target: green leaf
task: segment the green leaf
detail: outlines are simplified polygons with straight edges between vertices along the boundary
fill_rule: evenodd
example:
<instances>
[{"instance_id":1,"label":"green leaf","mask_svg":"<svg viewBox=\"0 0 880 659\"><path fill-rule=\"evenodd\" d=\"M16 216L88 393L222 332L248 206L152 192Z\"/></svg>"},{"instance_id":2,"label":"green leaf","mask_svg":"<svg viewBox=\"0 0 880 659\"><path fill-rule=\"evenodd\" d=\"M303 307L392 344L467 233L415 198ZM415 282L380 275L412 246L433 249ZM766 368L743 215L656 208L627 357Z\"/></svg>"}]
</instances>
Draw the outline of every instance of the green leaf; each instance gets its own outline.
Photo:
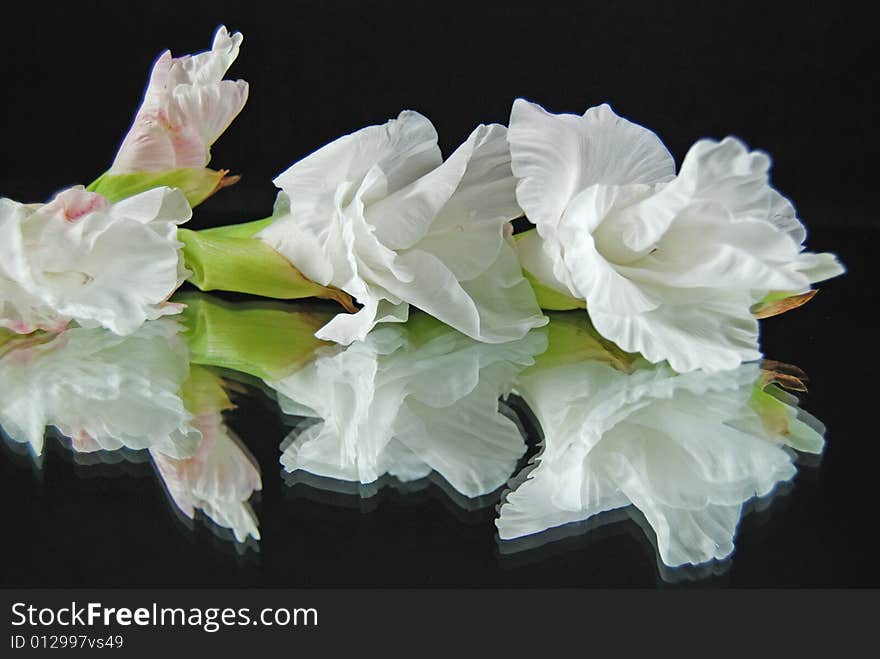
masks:
<instances>
[{"instance_id":1,"label":"green leaf","mask_svg":"<svg viewBox=\"0 0 880 659\"><path fill-rule=\"evenodd\" d=\"M227 176L228 170L217 171L204 168L186 168L155 172L141 172L121 174L113 174L105 173L88 186L88 190L99 193L114 203L148 190L163 186L180 189L185 195L191 207L195 207L217 191L238 181L238 176Z\"/></svg>"},{"instance_id":2,"label":"green leaf","mask_svg":"<svg viewBox=\"0 0 880 659\"><path fill-rule=\"evenodd\" d=\"M224 232L213 229L198 231L178 229L178 238L184 245L183 251L186 267L193 271L188 280L204 291L217 290L239 292L280 299L297 299L313 297L335 300L349 311L357 311L349 295L338 289L320 285L307 278L284 257L261 240L250 237L238 237L233 229Z\"/></svg>"}]
</instances>

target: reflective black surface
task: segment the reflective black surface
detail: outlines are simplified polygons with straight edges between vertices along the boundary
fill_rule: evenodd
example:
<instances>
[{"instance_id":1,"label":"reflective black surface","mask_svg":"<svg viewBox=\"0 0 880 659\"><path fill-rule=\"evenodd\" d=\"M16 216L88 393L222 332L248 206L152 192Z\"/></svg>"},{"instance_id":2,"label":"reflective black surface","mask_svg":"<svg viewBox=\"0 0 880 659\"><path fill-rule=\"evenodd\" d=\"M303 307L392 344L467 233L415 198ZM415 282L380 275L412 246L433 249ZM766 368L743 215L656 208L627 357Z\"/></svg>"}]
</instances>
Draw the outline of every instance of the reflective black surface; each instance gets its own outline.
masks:
<instances>
[{"instance_id":1,"label":"reflective black surface","mask_svg":"<svg viewBox=\"0 0 880 659\"><path fill-rule=\"evenodd\" d=\"M271 176L336 135L414 107L433 117L446 152L479 121L505 121L513 96L533 97L557 111L578 111L608 99L623 113L656 129L679 160L689 144L702 135L736 134L775 156L774 183L796 202L814 250L836 252L850 272L828 283L806 307L762 322L762 349L768 357L798 366L811 377L801 405L827 425L826 448L819 464L801 464L793 482L742 519L732 559L704 568L673 570L661 566L640 514L619 512L560 533L556 541L512 553L498 543L494 522L499 491L469 507L438 477L406 485L382 478L376 486L354 487L283 474L278 455L291 426L264 388L247 384L223 418L259 464L263 488L252 500L262 539L239 544L198 516L193 523L178 513L144 452L76 453L52 436L37 461L19 444L0 442L0 489L5 517L0 583L9 586L615 586L879 586L875 472L880 461L876 425L876 247L880 238L873 201L875 138L870 92L875 86L872 21L839 3L812 11L759 4L698 12L584 7L576 11L487 7L475 13L420 7L405 15L390 9L295 9L296 21L236 4L157 11L136 31L97 31L95 27L121 18L74 7L50 18L18 8L3 60L10 91L3 112L7 146L0 173L0 193L25 201L42 199L69 182L87 182L106 167L136 105L149 64L165 45L186 53L221 21L247 35L243 54L232 73L252 81L252 100L235 127L214 148L214 163L246 174L242 183L209 201L195 213L193 228L265 216L274 198ZM514 400L530 455L537 451L538 432L533 418ZM96 70L119 80L118 94L104 94L95 84ZM71 99L63 110L35 99ZM60 57L81 73L65 72ZM294 48L288 64L278 54Z\"/></svg>"},{"instance_id":2,"label":"reflective black surface","mask_svg":"<svg viewBox=\"0 0 880 659\"><path fill-rule=\"evenodd\" d=\"M874 357L870 345L876 330L868 316L854 323L854 312L871 296L867 271L869 244L862 233L814 232L813 236L839 252L851 270L844 279L828 283L810 305L763 323L764 353L799 366L809 375L809 393L801 394L802 406L828 426L822 460L801 456L796 477L769 497L751 501L741 522L732 559L678 570L663 566L652 543L652 532L639 511L629 508L556 530L536 543L529 539L499 544L494 522L500 489L474 500L460 494L435 472L429 478L403 484L387 475L371 485L358 485L299 472L285 473L279 463L280 447L295 420L281 413L272 391L247 374L231 393L236 409L222 413L226 423L253 455L262 473L262 490L251 499L262 538L240 543L198 513L192 522L176 511L145 451L74 453L57 432L48 434L42 458L35 460L19 443L3 442L2 479L9 533L3 547L4 583L11 585L438 585L606 585L853 586L877 584L872 483L878 450L872 423ZM518 396L508 401L526 437L529 455L536 453L539 434L536 420Z\"/></svg>"}]
</instances>

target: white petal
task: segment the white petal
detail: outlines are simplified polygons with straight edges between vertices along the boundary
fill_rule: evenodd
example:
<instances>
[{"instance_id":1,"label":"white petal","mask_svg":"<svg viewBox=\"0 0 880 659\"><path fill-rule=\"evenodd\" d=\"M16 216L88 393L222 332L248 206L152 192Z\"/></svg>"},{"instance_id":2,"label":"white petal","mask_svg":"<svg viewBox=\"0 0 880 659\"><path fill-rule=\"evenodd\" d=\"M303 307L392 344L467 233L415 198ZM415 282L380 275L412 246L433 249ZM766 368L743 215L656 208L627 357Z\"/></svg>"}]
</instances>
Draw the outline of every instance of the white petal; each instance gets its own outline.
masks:
<instances>
[{"instance_id":1,"label":"white petal","mask_svg":"<svg viewBox=\"0 0 880 659\"><path fill-rule=\"evenodd\" d=\"M1 231L6 235L3 274L16 285L7 284L11 295L4 303L3 324L23 328L38 326L58 330L72 319L84 326L104 326L120 334L132 333L145 321L169 313L178 313L180 308L164 303L182 282L180 244L176 239L176 224L187 220L191 212L182 192L161 187L138 195L113 206L98 195L77 188L62 192L51 203L27 212L3 213Z\"/></svg>"},{"instance_id":2,"label":"white petal","mask_svg":"<svg viewBox=\"0 0 880 659\"><path fill-rule=\"evenodd\" d=\"M362 190L361 180L370 173L374 188L400 189L440 163L436 132L428 120L417 113L408 111L383 126L372 126L338 139L295 164L275 179L274 184L282 189L276 209L276 220L257 236L287 258L310 279L325 285L331 283L341 287L357 274L352 219L352 214L362 226L364 221L355 210L348 214L347 209L357 193L380 194L378 189ZM363 236L375 247L379 243L365 229Z\"/></svg>"},{"instance_id":3,"label":"white petal","mask_svg":"<svg viewBox=\"0 0 880 659\"><path fill-rule=\"evenodd\" d=\"M538 225L540 232L552 231L570 201L581 191L595 184L651 184L668 180L675 174L673 159L657 136L649 130L620 118L606 104L590 109L581 117L574 115L553 115L536 105L518 98L513 105L508 133L514 174L519 180L517 191L518 202L531 221Z\"/></svg>"},{"instance_id":4,"label":"white petal","mask_svg":"<svg viewBox=\"0 0 880 659\"><path fill-rule=\"evenodd\" d=\"M515 245L522 267L543 284L565 295L573 297L578 296L577 292L570 289L564 282L557 278L554 272L554 260L544 247L545 243L540 237L536 230L530 230L516 237Z\"/></svg>"},{"instance_id":5,"label":"white petal","mask_svg":"<svg viewBox=\"0 0 880 659\"><path fill-rule=\"evenodd\" d=\"M248 97L248 84L244 81L221 81L206 85L190 86L179 86L173 90L173 102L175 106L176 117L182 125L194 127L198 133L203 149L198 160L178 156L174 167L205 167L211 157L203 151L208 148L221 136L244 107Z\"/></svg>"},{"instance_id":6,"label":"white petal","mask_svg":"<svg viewBox=\"0 0 880 659\"><path fill-rule=\"evenodd\" d=\"M23 228L25 224L38 207L21 204L4 198L0 202L0 327L5 327L17 333L27 334L40 328L52 332L61 331L69 323L69 318L58 312L40 294L40 287L26 255Z\"/></svg>"},{"instance_id":7,"label":"white petal","mask_svg":"<svg viewBox=\"0 0 880 659\"><path fill-rule=\"evenodd\" d=\"M184 195L180 190L164 187L151 189L120 201L111 207L110 213L114 218L134 220L143 224L158 223L182 224L191 219L192 211Z\"/></svg>"},{"instance_id":8,"label":"white petal","mask_svg":"<svg viewBox=\"0 0 880 659\"><path fill-rule=\"evenodd\" d=\"M566 211L558 227L558 235L562 258L555 261L554 274L572 290L578 298L585 299L590 310L619 314L637 314L655 309L660 302L644 289L620 274L604 255L599 252L591 231L607 213L621 196L628 194L625 189L615 186L596 185L580 193Z\"/></svg>"},{"instance_id":9,"label":"white petal","mask_svg":"<svg viewBox=\"0 0 880 659\"><path fill-rule=\"evenodd\" d=\"M508 494L497 522L503 540L588 518L606 510L635 504L654 529L661 558L668 565L703 562L729 556L743 503L752 497L767 495L779 482L790 479L795 472L790 456L767 432L748 403L759 372L755 364L716 374L697 372L679 375L666 368L640 369L628 376L599 363L574 363L534 371L522 377L517 387L539 419L546 439L536 467Z\"/></svg>"},{"instance_id":10,"label":"white petal","mask_svg":"<svg viewBox=\"0 0 880 659\"><path fill-rule=\"evenodd\" d=\"M371 126L342 137L326 145L290 167L273 181L275 185L285 191L294 203L313 204L331 200L340 184L347 182L359 182L375 167L382 172L389 185L389 190L398 190L441 163L436 131L428 119L414 111L403 111L398 118L379 126Z\"/></svg>"},{"instance_id":11,"label":"white petal","mask_svg":"<svg viewBox=\"0 0 880 659\"><path fill-rule=\"evenodd\" d=\"M529 329L545 322L504 233L507 222L517 215L503 126L480 126L445 163L440 164L434 128L423 116L406 111L383 127L370 127L332 143L298 163L275 180L283 190L276 205L276 220L258 236L284 255L308 277L320 283L335 285L353 296L363 307L355 316L340 315L319 331L318 336L347 344L364 338L377 322L405 320L407 305L414 305L472 337L493 343L522 337Z\"/></svg>"},{"instance_id":12,"label":"white petal","mask_svg":"<svg viewBox=\"0 0 880 659\"><path fill-rule=\"evenodd\" d=\"M686 372L698 369L713 371L733 368L744 362L760 358L761 354L758 348L758 322L749 311L753 300L749 293L730 293L708 289L688 289L673 296L668 292L663 304L652 311L630 316L616 315L591 309L590 316L596 328L601 334L627 351L640 353L653 363L667 360L676 371Z\"/></svg>"},{"instance_id":13,"label":"white petal","mask_svg":"<svg viewBox=\"0 0 880 659\"><path fill-rule=\"evenodd\" d=\"M178 335L179 325L170 321L147 323L131 336L121 338L104 329L72 328L47 343L25 338L0 358L0 377L6 384L0 397L0 423L17 441L29 441L39 454L45 426L54 425L70 437L87 437L92 449L116 450L125 447L135 450L149 448L177 458L192 455L199 438L198 430L193 429L179 392L187 373L188 357L185 344Z\"/></svg>"},{"instance_id":14,"label":"white petal","mask_svg":"<svg viewBox=\"0 0 880 659\"><path fill-rule=\"evenodd\" d=\"M220 26L214 36L211 50L191 56L186 56L177 60L176 64L186 75L186 82L206 85L221 80L229 68L238 56L243 37L241 33L229 34L225 26Z\"/></svg>"},{"instance_id":15,"label":"white petal","mask_svg":"<svg viewBox=\"0 0 880 659\"><path fill-rule=\"evenodd\" d=\"M766 154L756 151L750 152L744 144L735 138L728 137L721 141L700 140L692 146L685 158L678 176L655 195L626 210L621 221L641 230L630 235L629 246L636 251L654 246L685 208L706 206L723 211L728 223L749 220L766 222L773 226L794 245L799 245L803 232L790 204L769 186L770 159Z\"/></svg>"},{"instance_id":16,"label":"white petal","mask_svg":"<svg viewBox=\"0 0 880 659\"><path fill-rule=\"evenodd\" d=\"M471 498L493 491L508 478L525 447L518 427L498 411L498 398L509 391L514 374L532 362L532 356L546 347L544 335L535 332L522 340L495 346L478 343L421 315L411 325L381 328L369 336L366 342L354 344L342 351L330 352L287 379L269 384L283 394L282 409L318 418L317 422L292 432L281 459L287 471L303 470L326 477L370 483L387 474L410 481L436 471L461 494Z\"/></svg>"},{"instance_id":17,"label":"white petal","mask_svg":"<svg viewBox=\"0 0 880 659\"><path fill-rule=\"evenodd\" d=\"M829 253L816 253L802 252L798 257L794 264L794 268L806 278L810 284L823 281L843 274L846 270L836 255Z\"/></svg>"},{"instance_id":18,"label":"white petal","mask_svg":"<svg viewBox=\"0 0 880 659\"><path fill-rule=\"evenodd\" d=\"M62 277L54 275L47 280L53 306L61 313L75 319L83 325L100 325L122 335L131 333L146 321L166 311L162 305L179 285L178 262L178 243L169 241L138 222L130 221L99 222L97 217L83 236L69 236L70 255L78 259L81 270L71 271ZM178 313L180 308L168 307L167 312ZM139 246L136 252L131 251L132 244Z\"/></svg>"},{"instance_id":19,"label":"white petal","mask_svg":"<svg viewBox=\"0 0 880 659\"><path fill-rule=\"evenodd\" d=\"M630 281L679 288L715 288L720 291L757 289L798 291L809 287L808 278L789 267L798 258L799 248L786 233L781 232L771 224L761 220L745 219L731 223L725 215L715 215L712 209L695 207L682 212L651 253L631 264L616 267L617 272Z\"/></svg>"},{"instance_id":20,"label":"white petal","mask_svg":"<svg viewBox=\"0 0 880 659\"><path fill-rule=\"evenodd\" d=\"M473 131L466 141L444 162L409 185L381 199L367 208L365 212L367 221L376 228L378 238L384 245L396 250L412 247L418 240L439 234L477 228L483 225L496 226L520 215L514 194L515 181L510 170L510 161L504 128L498 125L480 126Z\"/></svg>"}]
</instances>

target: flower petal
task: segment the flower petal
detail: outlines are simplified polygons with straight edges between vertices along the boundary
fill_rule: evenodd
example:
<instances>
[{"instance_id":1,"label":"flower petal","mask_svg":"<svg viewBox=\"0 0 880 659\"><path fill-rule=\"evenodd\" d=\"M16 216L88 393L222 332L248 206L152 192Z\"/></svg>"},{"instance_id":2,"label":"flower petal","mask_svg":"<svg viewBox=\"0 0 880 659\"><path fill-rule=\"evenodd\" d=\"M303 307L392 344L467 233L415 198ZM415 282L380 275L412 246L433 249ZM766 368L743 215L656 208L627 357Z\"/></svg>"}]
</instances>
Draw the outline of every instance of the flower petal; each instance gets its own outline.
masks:
<instances>
[{"instance_id":1,"label":"flower petal","mask_svg":"<svg viewBox=\"0 0 880 659\"><path fill-rule=\"evenodd\" d=\"M757 364L715 374L698 371L681 375L666 367L639 368L629 376L601 363L576 361L545 369L534 369L522 375L516 387L539 419L545 437L543 450L530 472L514 480L514 490L506 495L497 523L501 539L510 539L574 521L584 520L601 512L634 504L644 515L654 532L662 562L672 566L724 558L730 554L743 503L753 497L766 495L780 482L790 479L795 472L791 457L782 447L778 437L766 430L751 403L752 391L760 377Z\"/></svg>"},{"instance_id":2,"label":"flower petal","mask_svg":"<svg viewBox=\"0 0 880 659\"><path fill-rule=\"evenodd\" d=\"M198 416L193 424L201 433L201 439L193 457L181 460L171 458L157 451L151 451L151 455L169 494L179 509L192 520L196 509L200 509L219 526L231 529L238 542L243 542L250 536L259 539L260 535L254 513L248 502L254 491L261 489L261 479L258 469L235 435L225 426L219 411Z\"/></svg>"},{"instance_id":3,"label":"flower petal","mask_svg":"<svg viewBox=\"0 0 880 659\"><path fill-rule=\"evenodd\" d=\"M222 25L216 33L211 51L174 59L167 50L155 62L143 101L109 171L113 175L153 171L164 171L186 168L204 168L210 160L210 148L244 106L248 95L248 84L243 81L224 81L223 76L238 54L243 37L240 33L230 35Z\"/></svg>"},{"instance_id":4,"label":"flower petal","mask_svg":"<svg viewBox=\"0 0 880 659\"><path fill-rule=\"evenodd\" d=\"M333 284L341 288L355 276L357 268L353 255L355 235L347 209L357 193L376 196L381 188L396 190L408 184L437 165L441 161L435 130L426 117L407 110L384 126L372 126L338 139L298 162L276 178L274 184L282 189L276 206L275 221L256 235L282 254L309 278L323 285ZM361 189L360 181L370 173L373 188ZM376 244L376 239L371 237L370 242ZM370 229L363 228L365 235Z\"/></svg>"},{"instance_id":5,"label":"flower petal","mask_svg":"<svg viewBox=\"0 0 880 659\"><path fill-rule=\"evenodd\" d=\"M702 289L688 289L681 291L665 292L664 303L653 310L638 315L617 315L590 308L590 316L600 334L629 352L639 352L653 364L666 360L678 372L687 372L697 369L712 371L734 368L743 362L759 359L761 354L758 348L758 322L750 312L752 298L750 294Z\"/></svg>"},{"instance_id":6,"label":"flower petal","mask_svg":"<svg viewBox=\"0 0 880 659\"><path fill-rule=\"evenodd\" d=\"M106 330L74 327L48 341L36 342L26 340L0 357L0 376L5 384L0 397L0 423L16 441L28 441L38 455L41 451L45 426L54 425L69 437L89 438L81 448L115 450L125 447L136 450L149 448L180 459L192 455L200 438L180 397L180 388L187 375L188 357L177 323L167 320L145 324L130 336L120 337Z\"/></svg>"},{"instance_id":7,"label":"flower petal","mask_svg":"<svg viewBox=\"0 0 880 659\"><path fill-rule=\"evenodd\" d=\"M652 184L669 180L675 173L674 161L658 137L650 131L615 115L607 104L591 108L583 116L550 114L537 105L518 98L513 105L508 133L514 174L519 180L516 193L519 204L530 220L538 226L542 236L552 231L570 201L583 190L594 184Z\"/></svg>"},{"instance_id":8,"label":"flower petal","mask_svg":"<svg viewBox=\"0 0 880 659\"><path fill-rule=\"evenodd\" d=\"M370 483L389 473L404 481L418 479L436 470L458 493L471 498L491 492L505 482L525 448L520 431L514 423L498 411L498 397L508 392L514 375L532 361L532 356L547 344L542 333L534 333L521 340L498 345L480 344L420 314L404 326L384 327L342 351L328 352L299 372L270 385L284 395L279 402L286 412L316 417L319 421L292 431L281 459L287 471L301 470L331 478Z\"/></svg>"}]
</instances>

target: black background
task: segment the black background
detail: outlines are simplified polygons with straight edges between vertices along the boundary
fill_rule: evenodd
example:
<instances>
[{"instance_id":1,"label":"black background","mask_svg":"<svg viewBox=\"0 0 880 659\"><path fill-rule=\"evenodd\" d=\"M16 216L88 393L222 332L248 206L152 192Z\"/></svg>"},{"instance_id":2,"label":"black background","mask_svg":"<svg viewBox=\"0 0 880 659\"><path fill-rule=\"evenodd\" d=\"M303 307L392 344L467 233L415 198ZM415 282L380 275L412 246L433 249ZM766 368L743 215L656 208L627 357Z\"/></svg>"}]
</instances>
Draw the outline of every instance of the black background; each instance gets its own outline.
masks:
<instances>
[{"instance_id":1,"label":"black background","mask_svg":"<svg viewBox=\"0 0 880 659\"><path fill-rule=\"evenodd\" d=\"M875 203L877 166L875 21L865 3L711 3L585 2L572 7L550 3L225 3L73 3L52 9L38 2L3 9L0 194L22 201L43 201L65 185L90 182L108 167L139 103L152 62L165 47L177 54L205 50L218 24L245 33L245 44L229 76L250 81L249 104L213 149L212 166L243 174L242 182L197 208L193 228L267 216L275 196L270 178L330 139L412 108L428 116L437 127L444 154L452 151L478 123L507 122L511 101L521 95L556 112L578 112L607 100L620 114L655 130L679 161L697 138L733 134L774 156L773 184L793 200L810 232L808 244L814 251L837 251L850 272L827 285L807 307L763 323L764 354L800 366L812 376L804 407L828 424L827 451L820 467L804 467L790 492L743 522L733 562L723 574L689 583L742 586L878 586L875 473L880 462L875 403L875 252L880 234ZM2 584L23 586L118 585L408 586L413 585L652 585L661 581L652 549L633 522L621 522L515 560L499 555L493 535L493 510L463 514L434 486L405 496L389 489L365 504L352 499L319 502L306 486L286 487L278 475L278 443L286 431L266 401L247 399L229 420L261 463L265 488L257 506L263 537L259 551L236 552L201 524L188 529L174 516L149 464L82 466L51 440L40 470L2 445L0 484L5 523Z\"/></svg>"}]
</instances>

